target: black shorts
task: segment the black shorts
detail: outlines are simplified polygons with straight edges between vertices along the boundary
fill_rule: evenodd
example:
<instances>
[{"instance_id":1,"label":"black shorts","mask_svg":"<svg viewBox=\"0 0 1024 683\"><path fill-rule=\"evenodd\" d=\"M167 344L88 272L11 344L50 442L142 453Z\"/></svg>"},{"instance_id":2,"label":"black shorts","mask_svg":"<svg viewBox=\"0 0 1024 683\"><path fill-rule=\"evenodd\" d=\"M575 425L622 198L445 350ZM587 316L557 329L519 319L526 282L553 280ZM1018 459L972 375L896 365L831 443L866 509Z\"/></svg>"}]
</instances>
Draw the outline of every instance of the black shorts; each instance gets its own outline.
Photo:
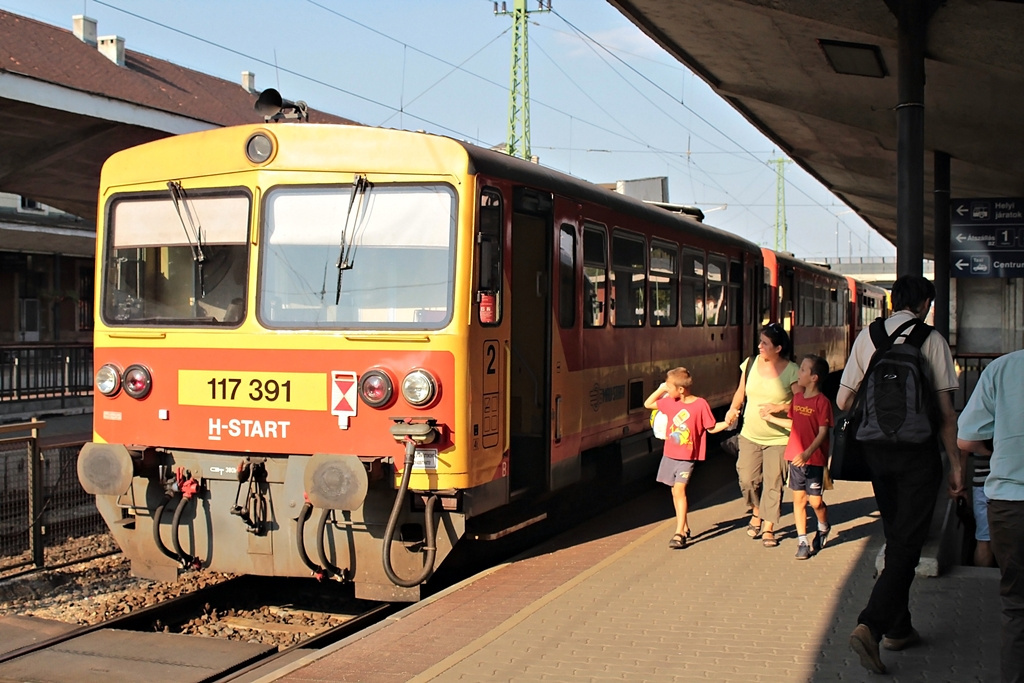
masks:
<instances>
[{"instance_id":1,"label":"black shorts","mask_svg":"<svg viewBox=\"0 0 1024 683\"><path fill-rule=\"evenodd\" d=\"M805 465L799 468L790 462L789 471L789 486L792 491L805 491L808 495L815 496L821 496L823 492L824 466Z\"/></svg>"}]
</instances>

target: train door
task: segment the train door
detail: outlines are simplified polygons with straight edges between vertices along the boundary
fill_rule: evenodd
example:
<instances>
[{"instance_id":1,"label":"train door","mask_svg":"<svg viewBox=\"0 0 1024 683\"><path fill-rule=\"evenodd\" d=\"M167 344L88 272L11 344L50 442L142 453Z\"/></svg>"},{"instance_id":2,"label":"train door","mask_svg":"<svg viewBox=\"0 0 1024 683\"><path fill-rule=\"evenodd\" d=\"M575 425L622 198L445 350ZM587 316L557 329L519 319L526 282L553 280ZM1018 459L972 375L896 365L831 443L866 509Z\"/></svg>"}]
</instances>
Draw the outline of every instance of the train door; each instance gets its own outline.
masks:
<instances>
[{"instance_id":1,"label":"train door","mask_svg":"<svg viewBox=\"0 0 1024 683\"><path fill-rule=\"evenodd\" d=\"M556 196L554 213L558 222L553 228L555 240L552 250L552 307L551 358L549 363L551 416L549 441L550 463L549 487L555 490L579 481L581 477L580 434L582 421L580 391L578 375L574 377L569 368L580 368L581 341L580 300L578 285L577 257L580 252L579 240L582 218L579 205Z\"/></svg>"},{"instance_id":2,"label":"train door","mask_svg":"<svg viewBox=\"0 0 1024 683\"><path fill-rule=\"evenodd\" d=\"M528 493L547 490L550 466L549 373L551 350L551 282L553 207L551 194L525 188L514 188L511 234L511 325L509 395L510 405L510 497L514 499Z\"/></svg>"}]
</instances>

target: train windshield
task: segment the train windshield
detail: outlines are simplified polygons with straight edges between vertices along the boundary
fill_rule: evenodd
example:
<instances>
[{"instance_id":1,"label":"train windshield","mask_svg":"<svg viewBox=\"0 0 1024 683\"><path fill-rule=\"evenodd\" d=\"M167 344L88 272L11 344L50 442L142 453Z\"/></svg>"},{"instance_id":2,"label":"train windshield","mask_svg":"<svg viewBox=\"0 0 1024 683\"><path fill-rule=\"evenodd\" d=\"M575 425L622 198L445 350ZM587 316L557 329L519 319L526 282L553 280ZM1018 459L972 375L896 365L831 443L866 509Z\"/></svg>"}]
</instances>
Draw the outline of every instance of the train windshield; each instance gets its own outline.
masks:
<instances>
[{"instance_id":1,"label":"train windshield","mask_svg":"<svg viewBox=\"0 0 1024 683\"><path fill-rule=\"evenodd\" d=\"M452 187L440 184L408 185L373 185L365 182L346 186L279 186L267 192L263 214L260 286L258 297L259 318L265 326L277 328L378 329L440 329L450 320L453 295L454 252L453 247L457 205Z\"/></svg>"},{"instance_id":2,"label":"train windshield","mask_svg":"<svg viewBox=\"0 0 1024 683\"><path fill-rule=\"evenodd\" d=\"M239 325L245 313L249 226L251 199L246 191L185 192L178 183L172 183L175 187L168 194L118 197L111 205L109 211L102 311L105 321L112 325Z\"/></svg>"}]
</instances>

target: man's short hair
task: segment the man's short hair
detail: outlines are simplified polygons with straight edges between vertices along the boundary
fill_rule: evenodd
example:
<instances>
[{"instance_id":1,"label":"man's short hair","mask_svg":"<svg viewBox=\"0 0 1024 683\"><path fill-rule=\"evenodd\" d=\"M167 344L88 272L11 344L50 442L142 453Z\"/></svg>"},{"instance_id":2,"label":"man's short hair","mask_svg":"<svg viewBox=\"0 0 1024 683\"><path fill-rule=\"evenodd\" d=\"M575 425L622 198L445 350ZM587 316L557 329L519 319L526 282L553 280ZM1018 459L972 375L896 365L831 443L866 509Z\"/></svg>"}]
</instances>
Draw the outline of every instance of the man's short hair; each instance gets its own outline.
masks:
<instances>
[{"instance_id":1,"label":"man's short hair","mask_svg":"<svg viewBox=\"0 0 1024 683\"><path fill-rule=\"evenodd\" d=\"M893 284L891 290L893 312L907 309L916 310L928 299L935 299L936 292L934 284L930 280L918 275L905 275L898 278Z\"/></svg>"},{"instance_id":2,"label":"man's short hair","mask_svg":"<svg viewBox=\"0 0 1024 683\"><path fill-rule=\"evenodd\" d=\"M689 388L692 384L693 380L689 371L684 367L678 367L668 371L666 380L678 387L684 387Z\"/></svg>"}]
</instances>

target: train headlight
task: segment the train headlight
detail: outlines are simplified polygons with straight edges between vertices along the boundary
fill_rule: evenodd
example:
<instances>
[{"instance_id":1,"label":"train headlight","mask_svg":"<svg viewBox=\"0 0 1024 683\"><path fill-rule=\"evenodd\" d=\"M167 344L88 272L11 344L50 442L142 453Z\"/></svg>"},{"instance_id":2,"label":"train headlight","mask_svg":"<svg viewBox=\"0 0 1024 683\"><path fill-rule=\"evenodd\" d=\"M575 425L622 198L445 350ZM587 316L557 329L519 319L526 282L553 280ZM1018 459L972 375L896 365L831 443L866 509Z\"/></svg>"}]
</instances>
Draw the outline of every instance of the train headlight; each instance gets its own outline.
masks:
<instances>
[{"instance_id":1,"label":"train headlight","mask_svg":"<svg viewBox=\"0 0 1024 683\"><path fill-rule=\"evenodd\" d=\"M402 383L402 394L406 401L414 406L423 406L429 404L437 394L437 383L434 377L424 369L415 369L406 375Z\"/></svg>"},{"instance_id":2,"label":"train headlight","mask_svg":"<svg viewBox=\"0 0 1024 683\"><path fill-rule=\"evenodd\" d=\"M102 394L109 397L117 394L121 387L121 371L117 366L110 364L105 364L96 372L95 379L95 385L97 390Z\"/></svg>"},{"instance_id":3,"label":"train headlight","mask_svg":"<svg viewBox=\"0 0 1024 683\"><path fill-rule=\"evenodd\" d=\"M268 161L274 155L274 143L270 136L263 132L257 132L250 136L246 142L245 151L247 157L253 164L262 164Z\"/></svg>"},{"instance_id":4,"label":"train headlight","mask_svg":"<svg viewBox=\"0 0 1024 683\"><path fill-rule=\"evenodd\" d=\"M369 371L362 375L359 382L359 394L364 403L371 407L376 408L383 406L390 402L394 389L392 381L386 372L374 369Z\"/></svg>"},{"instance_id":5,"label":"train headlight","mask_svg":"<svg viewBox=\"0 0 1024 683\"><path fill-rule=\"evenodd\" d=\"M124 372L122 382L126 393L130 396L136 399L141 399L145 397L149 394L152 387L152 380L151 375L148 369L141 365L136 364L128 367Z\"/></svg>"}]
</instances>

